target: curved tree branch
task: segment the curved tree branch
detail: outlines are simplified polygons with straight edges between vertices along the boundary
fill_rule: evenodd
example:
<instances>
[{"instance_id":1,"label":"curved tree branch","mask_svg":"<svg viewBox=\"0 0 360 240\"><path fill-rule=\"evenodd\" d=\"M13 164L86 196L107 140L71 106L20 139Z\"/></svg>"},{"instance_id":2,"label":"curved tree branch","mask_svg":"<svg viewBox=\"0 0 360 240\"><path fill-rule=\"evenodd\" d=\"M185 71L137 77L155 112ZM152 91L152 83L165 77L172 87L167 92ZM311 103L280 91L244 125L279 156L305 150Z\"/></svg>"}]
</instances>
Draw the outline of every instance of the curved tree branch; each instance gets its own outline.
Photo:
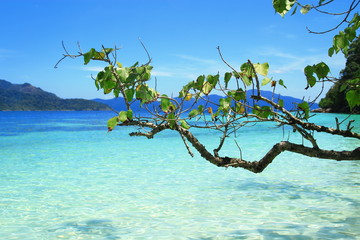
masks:
<instances>
[{"instance_id":1,"label":"curved tree branch","mask_svg":"<svg viewBox=\"0 0 360 240\"><path fill-rule=\"evenodd\" d=\"M324 14L335 15L345 15L345 16L340 23L339 23L334 27L325 31L313 31L311 30L307 27L308 32L314 34L324 34L332 31L335 30L340 27L343 23L348 22L348 18L351 12L359 5L360 1L360 0L353 0L349 8L349 10L341 13L331 13L323 11L317 8L320 6L314 7L313 8L319 12Z\"/></svg>"},{"instance_id":2,"label":"curved tree branch","mask_svg":"<svg viewBox=\"0 0 360 240\"><path fill-rule=\"evenodd\" d=\"M360 139L360 134L347 130L333 129L333 128L317 125L313 123L305 122L297 118L284 108L268 99L264 97L260 96L251 96L251 97L268 103L277 109L283 112L289 119L290 120L289 125L297 124L301 126L302 128L319 132L323 132L328 133L334 135L339 135L345 137L350 137Z\"/></svg>"},{"instance_id":3,"label":"curved tree branch","mask_svg":"<svg viewBox=\"0 0 360 240\"><path fill-rule=\"evenodd\" d=\"M247 161L239 158L221 157L212 155L206 148L205 146L201 144L197 138L189 131L179 127L178 131L180 131L200 154L204 158L215 165L219 167L240 167L255 173L259 173L263 171L278 155L285 151L288 151L301 154L310 157L315 157L324 159L328 159L340 161L347 160L360 160L360 147L357 148L351 151L340 151L326 150L313 147L313 148L293 143L287 141L283 141L274 145L259 161Z\"/></svg>"}]
</instances>

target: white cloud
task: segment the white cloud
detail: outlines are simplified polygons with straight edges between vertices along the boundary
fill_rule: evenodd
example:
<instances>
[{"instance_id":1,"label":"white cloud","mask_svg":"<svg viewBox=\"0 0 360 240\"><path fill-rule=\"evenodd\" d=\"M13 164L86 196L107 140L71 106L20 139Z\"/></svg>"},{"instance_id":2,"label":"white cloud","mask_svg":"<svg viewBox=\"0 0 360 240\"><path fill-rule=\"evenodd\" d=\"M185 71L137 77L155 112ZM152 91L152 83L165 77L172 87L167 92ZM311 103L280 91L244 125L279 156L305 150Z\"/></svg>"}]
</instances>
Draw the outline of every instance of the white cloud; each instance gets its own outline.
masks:
<instances>
[{"instance_id":1,"label":"white cloud","mask_svg":"<svg viewBox=\"0 0 360 240\"><path fill-rule=\"evenodd\" d=\"M340 71L344 66L345 62L345 58L340 54L336 55L331 58L324 54L315 53L314 49L308 49L308 51L305 50L301 55L293 54L295 53L284 52L277 49L271 48L265 48L259 51L258 55L263 56L269 59L270 67L270 72L273 73L281 74L299 71L303 72L304 67L308 65L316 64L322 61L329 65L330 69L333 69L333 73Z\"/></svg>"},{"instance_id":2,"label":"white cloud","mask_svg":"<svg viewBox=\"0 0 360 240\"><path fill-rule=\"evenodd\" d=\"M102 71L104 68L102 67L90 66L87 66L80 68L85 71L98 72Z\"/></svg>"},{"instance_id":3,"label":"white cloud","mask_svg":"<svg viewBox=\"0 0 360 240\"><path fill-rule=\"evenodd\" d=\"M187 60L194 62L197 62L198 63L211 65L212 64L218 64L218 61L210 59L205 59L192 56L186 55L182 55L178 54L180 55L174 55L182 59Z\"/></svg>"},{"instance_id":4,"label":"white cloud","mask_svg":"<svg viewBox=\"0 0 360 240\"><path fill-rule=\"evenodd\" d=\"M161 77L159 76L169 77L174 76L174 73L165 71L152 71L152 75L154 76Z\"/></svg>"}]
</instances>

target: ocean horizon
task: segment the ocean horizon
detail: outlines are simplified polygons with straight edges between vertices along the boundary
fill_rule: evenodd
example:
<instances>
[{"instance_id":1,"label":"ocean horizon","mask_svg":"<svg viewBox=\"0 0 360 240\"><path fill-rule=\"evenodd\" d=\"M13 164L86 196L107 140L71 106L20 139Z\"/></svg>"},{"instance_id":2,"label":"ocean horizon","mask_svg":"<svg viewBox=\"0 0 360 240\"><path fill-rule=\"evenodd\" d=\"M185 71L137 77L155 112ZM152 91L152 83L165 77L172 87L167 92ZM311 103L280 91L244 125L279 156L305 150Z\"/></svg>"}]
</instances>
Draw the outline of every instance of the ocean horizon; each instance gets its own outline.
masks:
<instances>
[{"instance_id":1,"label":"ocean horizon","mask_svg":"<svg viewBox=\"0 0 360 240\"><path fill-rule=\"evenodd\" d=\"M196 153L192 159L179 136L175 131L164 131L150 140L143 137L131 137L127 135L137 127L117 127L111 132L107 132L106 121L116 113L105 111L40 111L30 112L0 112L0 239L13 240L97 239L104 240L127 239L185 239L189 240L272 239L360 239L360 161L339 161L311 158L288 152L280 154L263 173L255 174L242 169L219 168L209 163ZM302 144L302 139L291 131L260 124L255 126L241 128L236 139L242 150L242 156L247 160L258 160L277 142L288 139ZM314 133L321 147L339 150L352 149L360 145L360 140ZM211 149L215 147L220 137L207 130L195 129L194 134ZM335 116L341 120L349 116L344 114L328 114L320 113L311 118L317 123L335 127ZM224 155L239 156L239 150L231 138L230 145L219 152ZM360 132L360 115L353 115L348 120L355 119L353 131Z\"/></svg>"}]
</instances>

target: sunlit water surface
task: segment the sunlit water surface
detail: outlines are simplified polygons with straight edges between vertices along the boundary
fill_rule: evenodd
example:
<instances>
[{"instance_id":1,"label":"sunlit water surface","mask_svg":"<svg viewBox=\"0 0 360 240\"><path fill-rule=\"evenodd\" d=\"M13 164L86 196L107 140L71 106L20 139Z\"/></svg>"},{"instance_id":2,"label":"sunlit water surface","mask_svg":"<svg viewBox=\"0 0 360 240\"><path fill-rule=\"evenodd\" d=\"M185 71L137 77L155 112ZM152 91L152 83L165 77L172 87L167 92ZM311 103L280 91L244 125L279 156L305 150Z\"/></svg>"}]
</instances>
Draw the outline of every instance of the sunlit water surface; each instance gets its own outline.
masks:
<instances>
[{"instance_id":1,"label":"sunlit water surface","mask_svg":"<svg viewBox=\"0 0 360 240\"><path fill-rule=\"evenodd\" d=\"M360 163L354 161L342 162L309 158L297 154L283 153L261 174L254 174L241 169L219 168L207 162L198 155L192 159L187 153L181 138L175 133L167 130L151 140L139 137L129 137L128 133L136 128L119 128L108 134L106 130L106 120L114 115L110 112L0 112L0 239L38 240L43 239L101 239L105 240L126 239L317 239L360 239ZM301 139L284 129L254 127L241 129L237 142L241 146L243 158L257 161L275 143L289 138L301 143ZM334 138L317 134L316 138L322 146L337 149L351 149L360 145L360 141L338 137ZM208 131L195 131L202 141L214 148L219 139ZM345 115L320 114L315 117L316 122L334 125L334 116L344 119ZM230 146L222 151L224 155L239 156L239 151L233 139L229 139ZM355 130L360 132L359 114L355 123Z\"/></svg>"}]
</instances>

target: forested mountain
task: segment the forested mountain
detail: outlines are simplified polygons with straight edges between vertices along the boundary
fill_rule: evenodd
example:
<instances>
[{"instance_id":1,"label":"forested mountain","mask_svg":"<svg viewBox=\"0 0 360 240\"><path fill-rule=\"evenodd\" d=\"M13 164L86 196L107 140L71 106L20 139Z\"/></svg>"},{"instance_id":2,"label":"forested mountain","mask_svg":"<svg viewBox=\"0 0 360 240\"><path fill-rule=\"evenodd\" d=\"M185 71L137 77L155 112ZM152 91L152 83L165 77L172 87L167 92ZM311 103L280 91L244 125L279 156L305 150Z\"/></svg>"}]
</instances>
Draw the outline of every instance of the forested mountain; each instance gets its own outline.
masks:
<instances>
[{"instance_id":1,"label":"forested mountain","mask_svg":"<svg viewBox=\"0 0 360 240\"><path fill-rule=\"evenodd\" d=\"M56 96L55 94L44 91L40 88L35 87L28 83L20 84L13 84L7 81L0 79L0 111L36 111L59 110L109 110L109 107L107 105L89 100L81 99L63 99Z\"/></svg>"},{"instance_id":2,"label":"forested mountain","mask_svg":"<svg viewBox=\"0 0 360 240\"><path fill-rule=\"evenodd\" d=\"M44 91L41 88L35 87L28 83L20 84L13 84L4 80L0 80L0 111L36 111L59 110L110 110L109 106L117 111L126 110L126 106L122 98L103 100L105 99L95 99L91 100L77 99L63 99L56 96L55 94ZM293 110L294 106L294 103L299 103L303 100L285 96L280 96L275 93L274 99L280 98L284 100L284 107L289 110ZM221 96L215 95L210 95L211 102L218 103ZM271 99L273 93L262 90L262 94L266 97ZM140 111L140 102L131 106L134 111ZM191 107L194 100L186 102L185 107ZM153 109L159 103L155 102L147 106ZM206 102L200 100L197 105L206 104ZM314 104L311 108L312 109L318 108L318 104ZM246 93L251 96L251 90ZM216 106L211 105L211 107L216 108Z\"/></svg>"},{"instance_id":3,"label":"forested mountain","mask_svg":"<svg viewBox=\"0 0 360 240\"><path fill-rule=\"evenodd\" d=\"M274 94L274 97L271 91L261 91L262 95L267 98L270 99L274 98L274 100L281 99L284 101L284 106L287 110L291 111L292 110L296 110L296 106L295 103L300 103L303 101L297 98L286 96L282 96L278 94ZM104 100L106 99L93 99L93 101L106 104L117 111L121 111L126 110L125 102L123 98L119 97L119 98L110 99ZM216 105L211 103L219 103L219 99L224 97L217 95L208 95L210 101L200 100L194 105L206 105L206 107L212 107L213 109L217 109ZM132 110L136 111L140 111L140 101L139 101L131 105ZM184 102L184 108L190 108L194 103L194 98L189 101ZM156 102L146 105L151 109L159 105L159 102ZM318 104L316 103L309 106L311 110L319 108ZM246 94L247 94L248 98L253 94L251 90L248 90ZM248 103L251 105L253 103ZM177 100L181 101L180 99Z\"/></svg>"},{"instance_id":4,"label":"forested mountain","mask_svg":"<svg viewBox=\"0 0 360 240\"><path fill-rule=\"evenodd\" d=\"M347 57L346 66L341 72L341 76L330 89L326 94L325 98L321 99L319 104L321 108L325 109L329 112L342 113L350 113L350 112L356 113L360 113L360 107L355 107L351 112L350 110L349 104L346 98L346 95L349 94L349 91L357 88L360 80L360 40L358 37L350 46ZM357 94L359 94L359 90L357 90Z\"/></svg>"}]
</instances>

